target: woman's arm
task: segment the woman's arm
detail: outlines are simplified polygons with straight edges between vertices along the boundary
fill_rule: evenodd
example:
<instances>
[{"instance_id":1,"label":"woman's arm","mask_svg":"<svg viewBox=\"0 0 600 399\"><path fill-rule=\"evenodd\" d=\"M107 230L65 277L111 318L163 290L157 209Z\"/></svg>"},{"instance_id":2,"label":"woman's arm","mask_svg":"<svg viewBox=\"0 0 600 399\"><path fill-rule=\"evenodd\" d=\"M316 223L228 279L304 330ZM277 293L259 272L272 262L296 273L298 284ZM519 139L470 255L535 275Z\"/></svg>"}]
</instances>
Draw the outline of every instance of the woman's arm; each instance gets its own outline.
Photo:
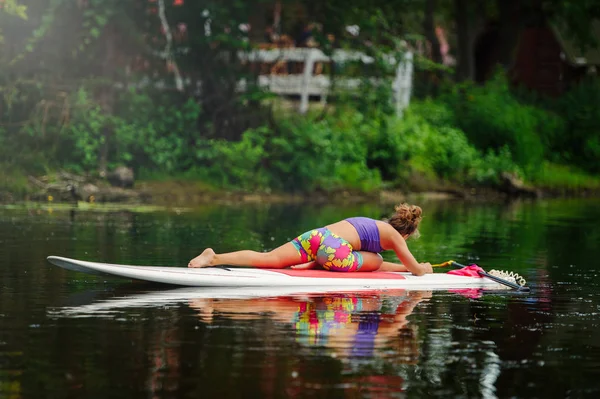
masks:
<instances>
[{"instance_id":1,"label":"woman's arm","mask_svg":"<svg viewBox=\"0 0 600 399\"><path fill-rule=\"evenodd\" d=\"M408 272L409 270L402 264L395 263L384 261L383 261L381 265L377 271L381 271L402 272Z\"/></svg>"},{"instance_id":2,"label":"woman's arm","mask_svg":"<svg viewBox=\"0 0 600 399\"><path fill-rule=\"evenodd\" d=\"M429 273L433 273L433 271L430 263L419 263L414 257L408 247L404 238L395 230L390 225L388 230L386 227L385 237L386 236L385 248L393 250L401 262L403 267L408 271L415 275L420 276ZM389 262L385 262L390 267L391 267ZM400 270L392 270L395 271L402 271Z\"/></svg>"}]
</instances>

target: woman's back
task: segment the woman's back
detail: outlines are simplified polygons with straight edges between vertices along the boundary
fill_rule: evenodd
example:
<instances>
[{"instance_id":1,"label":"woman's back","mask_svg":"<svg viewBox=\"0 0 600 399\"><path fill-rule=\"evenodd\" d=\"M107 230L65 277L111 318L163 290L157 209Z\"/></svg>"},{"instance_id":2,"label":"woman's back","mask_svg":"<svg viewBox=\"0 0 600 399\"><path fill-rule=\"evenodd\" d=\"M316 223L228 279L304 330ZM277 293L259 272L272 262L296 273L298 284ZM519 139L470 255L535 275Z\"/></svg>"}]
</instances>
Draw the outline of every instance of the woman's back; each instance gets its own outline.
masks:
<instances>
[{"instance_id":1,"label":"woman's back","mask_svg":"<svg viewBox=\"0 0 600 399\"><path fill-rule=\"evenodd\" d=\"M373 252L380 252L391 247L386 248L383 243L390 240L389 236L396 231L386 222L368 218L354 217L326 226L331 232L343 238L350 243L355 250L359 250ZM375 234L369 230L369 221L372 221L377 228L376 234L378 245L375 245ZM372 242L370 245L363 245L366 241ZM363 234L359 234L359 229Z\"/></svg>"}]
</instances>

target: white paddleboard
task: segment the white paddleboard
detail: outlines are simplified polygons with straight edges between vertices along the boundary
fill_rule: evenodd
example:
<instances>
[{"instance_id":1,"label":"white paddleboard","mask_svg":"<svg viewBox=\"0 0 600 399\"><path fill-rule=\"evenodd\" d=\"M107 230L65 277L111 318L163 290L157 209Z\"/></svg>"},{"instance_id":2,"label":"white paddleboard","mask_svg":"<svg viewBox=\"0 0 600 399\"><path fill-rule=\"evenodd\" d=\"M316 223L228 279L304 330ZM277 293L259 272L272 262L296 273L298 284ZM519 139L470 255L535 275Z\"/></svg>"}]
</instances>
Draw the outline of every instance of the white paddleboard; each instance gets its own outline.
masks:
<instances>
[{"instance_id":1,"label":"white paddleboard","mask_svg":"<svg viewBox=\"0 0 600 399\"><path fill-rule=\"evenodd\" d=\"M429 290L438 289L455 289L470 288L505 289L507 288L487 278L469 277L441 273L427 274L423 276L415 276L410 273L386 272L354 272L348 273L319 270L269 269L215 267L201 268L119 265L78 260L55 256L48 256L48 261L55 265L69 270L91 274L116 276L131 279L184 286L213 287L316 287L326 288L343 287L347 289L372 289L405 288Z\"/></svg>"}]
</instances>

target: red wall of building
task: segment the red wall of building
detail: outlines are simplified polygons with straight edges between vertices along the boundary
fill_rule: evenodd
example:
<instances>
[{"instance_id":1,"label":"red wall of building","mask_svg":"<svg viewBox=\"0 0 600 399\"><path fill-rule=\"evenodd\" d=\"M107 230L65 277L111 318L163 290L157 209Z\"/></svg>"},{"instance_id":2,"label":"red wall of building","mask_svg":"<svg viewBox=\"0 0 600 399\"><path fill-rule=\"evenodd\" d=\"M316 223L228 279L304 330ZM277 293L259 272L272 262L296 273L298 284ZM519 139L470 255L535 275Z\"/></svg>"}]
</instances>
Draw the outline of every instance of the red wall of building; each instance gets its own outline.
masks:
<instances>
[{"instance_id":1,"label":"red wall of building","mask_svg":"<svg viewBox=\"0 0 600 399\"><path fill-rule=\"evenodd\" d=\"M552 31L546 28L527 28L522 32L516 52L515 62L510 75L513 83L524 86L532 90L549 95L559 95L565 90L568 84L567 80L569 75L568 66L561 58L561 48Z\"/></svg>"}]
</instances>

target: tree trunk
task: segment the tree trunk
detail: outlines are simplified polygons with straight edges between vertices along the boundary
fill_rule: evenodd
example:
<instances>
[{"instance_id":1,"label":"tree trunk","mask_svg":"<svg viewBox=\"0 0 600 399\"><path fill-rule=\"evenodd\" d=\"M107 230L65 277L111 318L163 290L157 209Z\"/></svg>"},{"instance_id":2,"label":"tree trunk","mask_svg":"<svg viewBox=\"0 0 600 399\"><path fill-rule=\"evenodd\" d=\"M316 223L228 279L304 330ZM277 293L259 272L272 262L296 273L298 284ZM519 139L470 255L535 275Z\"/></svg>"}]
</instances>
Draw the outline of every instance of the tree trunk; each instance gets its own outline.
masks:
<instances>
[{"instance_id":1,"label":"tree trunk","mask_svg":"<svg viewBox=\"0 0 600 399\"><path fill-rule=\"evenodd\" d=\"M523 27L523 20L520 8L519 0L497 0L497 5L499 13L498 22L498 56L497 61L505 70L509 70L513 66L515 48L517 44L519 35Z\"/></svg>"},{"instance_id":2,"label":"tree trunk","mask_svg":"<svg viewBox=\"0 0 600 399\"><path fill-rule=\"evenodd\" d=\"M462 81L475 78L475 59L474 48L478 35L482 32L484 24L480 9L481 4L477 5L473 5L467 0L454 0L455 19L457 30L457 54L456 77L457 81Z\"/></svg>"},{"instance_id":3,"label":"tree trunk","mask_svg":"<svg viewBox=\"0 0 600 399\"><path fill-rule=\"evenodd\" d=\"M105 81L102 82L98 94L98 102L102 110L105 115L112 115L114 111L114 104L115 100L114 93L114 73L116 66L117 59L116 48L116 44L117 36L113 24L109 23L106 27L103 35L105 56L102 66L102 76ZM107 174L110 144L113 131L113 126L106 124L102 129L102 141L99 153L98 164L98 173L104 178Z\"/></svg>"},{"instance_id":4,"label":"tree trunk","mask_svg":"<svg viewBox=\"0 0 600 399\"><path fill-rule=\"evenodd\" d=\"M98 159L98 171L100 176L107 177L108 167L109 150L113 127L106 123L102 128L101 144ZM100 91L98 98L99 103L104 114L111 115L114 108L114 98L111 87L102 87Z\"/></svg>"},{"instance_id":5,"label":"tree trunk","mask_svg":"<svg viewBox=\"0 0 600 399\"><path fill-rule=\"evenodd\" d=\"M470 44L469 35L469 21L466 0L454 0L455 10L455 15L457 30L457 54L456 77L457 82L469 79L474 79L474 61L473 52Z\"/></svg>"},{"instance_id":6,"label":"tree trunk","mask_svg":"<svg viewBox=\"0 0 600 399\"><path fill-rule=\"evenodd\" d=\"M436 26L435 27L434 15L437 3L437 0L426 0L425 9L425 14L423 22L423 28L425 36L431 47L431 57L434 62L438 63L442 63L442 58L441 54L440 43L437 37L435 30Z\"/></svg>"}]
</instances>

